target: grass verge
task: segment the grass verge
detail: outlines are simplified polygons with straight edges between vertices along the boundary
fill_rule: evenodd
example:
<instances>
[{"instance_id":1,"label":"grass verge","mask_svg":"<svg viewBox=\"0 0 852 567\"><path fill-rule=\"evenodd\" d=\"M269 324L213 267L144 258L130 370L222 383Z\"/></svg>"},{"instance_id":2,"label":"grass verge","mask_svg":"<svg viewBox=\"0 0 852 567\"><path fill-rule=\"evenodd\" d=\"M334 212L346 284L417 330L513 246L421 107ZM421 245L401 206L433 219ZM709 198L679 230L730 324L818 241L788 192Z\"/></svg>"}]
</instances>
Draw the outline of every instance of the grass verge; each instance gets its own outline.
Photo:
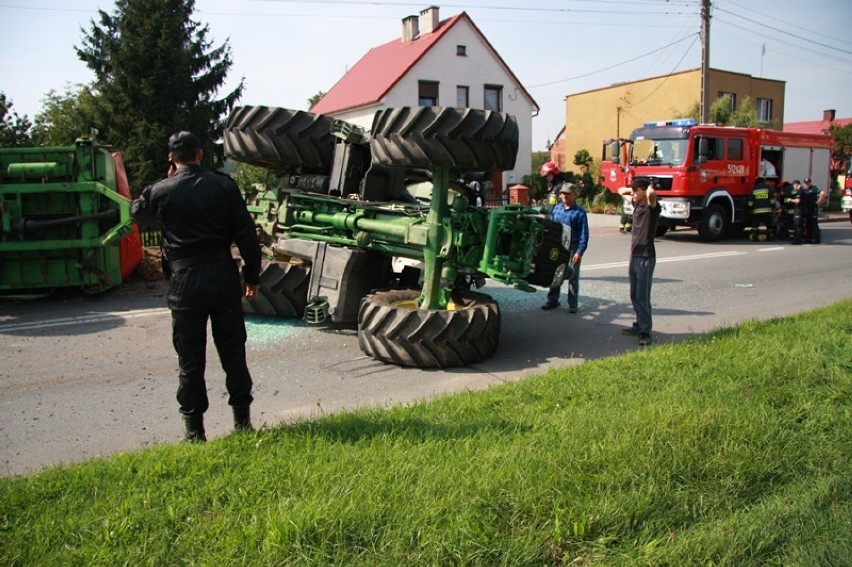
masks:
<instances>
[{"instance_id":1,"label":"grass verge","mask_svg":"<svg viewBox=\"0 0 852 567\"><path fill-rule=\"evenodd\" d=\"M849 565L852 557L852 300L801 315L767 322L754 322L684 342L550 371L538 377L476 393L463 393L410 407L353 412L195 445L164 446L21 477L0 479L0 565L560 565Z\"/></svg>"}]
</instances>

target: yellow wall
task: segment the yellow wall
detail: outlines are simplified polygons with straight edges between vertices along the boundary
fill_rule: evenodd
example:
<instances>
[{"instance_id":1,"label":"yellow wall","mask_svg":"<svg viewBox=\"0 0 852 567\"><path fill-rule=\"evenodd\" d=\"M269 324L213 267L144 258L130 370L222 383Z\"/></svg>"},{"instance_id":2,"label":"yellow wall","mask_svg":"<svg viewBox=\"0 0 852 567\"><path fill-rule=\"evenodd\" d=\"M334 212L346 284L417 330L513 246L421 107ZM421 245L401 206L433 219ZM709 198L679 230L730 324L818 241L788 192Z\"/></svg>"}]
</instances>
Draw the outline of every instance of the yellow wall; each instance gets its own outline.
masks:
<instances>
[{"instance_id":1,"label":"yellow wall","mask_svg":"<svg viewBox=\"0 0 852 567\"><path fill-rule=\"evenodd\" d=\"M699 100L701 90L700 69L695 69L667 76L656 77L634 82L616 84L608 87L566 96L565 161L571 164L577 151L585 148L598 162L601 158L602 141L607 138L628 137L633 129L649 121L665 120L686 114ZM736 93L738 106L748 95L756 106L756 98L767 98L773 100L773 122L777 121L776 127L783 125L784 91L785 83L781 81L754 78L748 75L711 69L709 87L711 102L715 100L719 91Z\"/></svg>"}]
</instances>

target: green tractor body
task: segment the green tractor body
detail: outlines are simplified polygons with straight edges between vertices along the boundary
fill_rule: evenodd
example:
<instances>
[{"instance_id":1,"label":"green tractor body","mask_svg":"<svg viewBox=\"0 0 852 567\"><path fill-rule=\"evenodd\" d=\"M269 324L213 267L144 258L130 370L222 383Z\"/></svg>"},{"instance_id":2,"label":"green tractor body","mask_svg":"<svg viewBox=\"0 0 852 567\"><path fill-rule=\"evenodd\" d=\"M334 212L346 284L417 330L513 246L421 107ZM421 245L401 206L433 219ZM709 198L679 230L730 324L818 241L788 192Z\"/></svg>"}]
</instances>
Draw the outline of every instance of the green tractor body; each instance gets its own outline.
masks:
<instances>
[{"instance_id":1,"label":"green tractor body","mask_svg":"<svg viewBox=\"0 0 852 567\"><path fill-rule=\"evenodd\" d=\"M471 290L489 278L529 293L536 286L549 286L567 261L566 228L545 218L538 210L512 204L489 209L472 206L473 196L461 179L471 172L491 172L513 168L519 137L514 117L500 113L469 109L422 107L387 109L377 113L370 134L355 126L320 115L277 108L245 107L234 110L224 131L227 157L271 169L283 182L267 187L247 199L269 259L262 271L258 299L245 305L247 312L300 316L311 322L331 321L357 324L360 347L368 354L384 362L416 367L447 367L475 363L492 355L498 346L500 310L491 297Z\"/></svg>"}]
</instances>

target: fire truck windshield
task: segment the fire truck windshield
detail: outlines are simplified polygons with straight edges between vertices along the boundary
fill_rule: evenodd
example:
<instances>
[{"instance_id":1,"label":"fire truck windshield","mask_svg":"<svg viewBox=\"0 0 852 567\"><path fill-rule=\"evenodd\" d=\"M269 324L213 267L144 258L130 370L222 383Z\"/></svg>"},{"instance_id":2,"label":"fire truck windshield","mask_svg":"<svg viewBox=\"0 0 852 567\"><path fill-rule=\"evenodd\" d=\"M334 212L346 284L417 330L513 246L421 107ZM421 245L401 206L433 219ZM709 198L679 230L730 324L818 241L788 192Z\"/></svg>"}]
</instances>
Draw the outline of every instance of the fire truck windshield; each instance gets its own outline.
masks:
<instances>
[{"instance_id":1,"label":"fire truck windshield","mask_svg":"<svg viewBox=\"0 0 852 567\"><path fill-rule=\"evenodd\" d=\"M629 165L665 165L670 166L683 164L686 156L688 139L655 138L642 136L634 139L630 154Z\"/></svg>"}]
</instances>

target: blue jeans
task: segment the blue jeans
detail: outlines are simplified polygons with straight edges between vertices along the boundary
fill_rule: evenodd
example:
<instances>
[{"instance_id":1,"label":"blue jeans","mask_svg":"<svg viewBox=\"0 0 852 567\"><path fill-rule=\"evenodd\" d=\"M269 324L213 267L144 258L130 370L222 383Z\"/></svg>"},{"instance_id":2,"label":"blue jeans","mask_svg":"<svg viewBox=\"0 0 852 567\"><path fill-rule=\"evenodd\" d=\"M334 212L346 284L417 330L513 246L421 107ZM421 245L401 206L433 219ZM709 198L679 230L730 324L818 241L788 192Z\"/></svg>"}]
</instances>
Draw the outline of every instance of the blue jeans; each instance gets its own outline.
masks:
<instances>
[{"instance_id":1,"label":"blue jeans","mask_svg":"<svg viewBox=\"0 0 852 567\"><path fill-rule=\"evenodd\" d=\"M568 307L578 308L579 287L580 265L573 265L569 264L565 269L571 271L567 279L569 283L569 287L567 297ZM559 297L562 285L549 288L547 296L547 301L551 303L558 304ZM575 252L573 249L570 253L570 257L573 258Z\"/></svg>"},{"instance_id":2,"label":"blue jeans","mask_svg":"<svg viewBox=\"0 0 852 567\"><path fill-rule=\"evenodd\" d=\"M636 316L636 321L633 325L640 335L650 336L652 328L651 295L652 279L656 261L655 257L648 258L639 256L631 256L629 267L630 289L630 297Z\"/></svg>"}]
</instances>

